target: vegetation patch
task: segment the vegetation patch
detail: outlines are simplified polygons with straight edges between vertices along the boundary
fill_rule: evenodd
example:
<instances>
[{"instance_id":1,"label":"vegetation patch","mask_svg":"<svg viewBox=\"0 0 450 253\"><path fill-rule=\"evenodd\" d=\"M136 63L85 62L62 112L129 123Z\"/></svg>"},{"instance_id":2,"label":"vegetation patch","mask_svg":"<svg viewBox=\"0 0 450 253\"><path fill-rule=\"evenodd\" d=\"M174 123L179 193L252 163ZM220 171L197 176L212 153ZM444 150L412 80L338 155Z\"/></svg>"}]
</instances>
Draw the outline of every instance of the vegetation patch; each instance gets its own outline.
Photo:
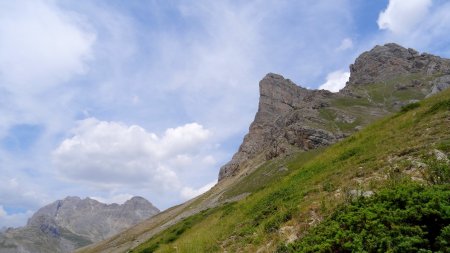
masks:
<instances>
[{"instance_id":1,"label":"vegetation patch","mask_svg":"<svg viewBox=\"0 0 450 253\"><path fill-rule=\"evenodd\" d=\"M415 109L419 107L420 107L420 103L418 102L414 102L416 103L411 103L404 106L403 105L400 111L402 113L404 113Z\"/></svg>"},{"instance_id":2,"label":"vegetation patch","mask_svg":"<svg viewBox=\"0 0 450 253\"><path fill-rule=\"evenodd\" d=\"M348 149L341 153L335 160L336 162L339 161L344 161L358 154L361 150L360 148L350 148L352 149Z\"/></svg>"},{"instance_id":3,"label":"vegetation patch","mask_svg":"<svg viewBox=\"0 0 450 253\"><path fill-rule=\"evenodd\" d=\"M450 153L450 139L446 139L448 140L443 140L437 144L437 149L444 151L442 152Z\"/></svg>"},{"instance_id":4,"label":"vegetation patch","mask_svg":"<svg viewBox=\"0 0 450 253\"><path fill-rule=\"evenodd\" d=\"M430 109L425 112L425 114L433 114L439 111L450 111L450 99L446 99L448 100L444 100L437 103L432 106L431 107Z\"/></svg>"},{"instance_id":5,"label":"vegetation patch","mask_svg":"<svg viewBox=\"0 0 450 253\"><path fill-rule=\"evenodd\" d=\"M361 198L350 204L339 208L332 216L309 232L305 237L295 243L278 246L278 252L432 252L450 252L450 190L449 185L437 185L426 187L413 183L405 183L389 189L382 190L374 198Z\"/></svg>"},{"instance_id":6,"label":"vegetation patch","mask_svg":"<svg viewBox=\"0 0 450 253\"><path fill-rule=\"evenodd\" d=\"M265 163L256 170L236 184L232 186L223 194L223 198L225 199L234 197L244 193L250 193L255 192L263 188L293 172L295 168L304 164L318 155L323 152L324 148L318 148L316 149L297 153L289 157L282 160L280 159L274 159Z\"/></svg>"},{"instance_id":7,"label":"vegetation patch","mask_svg":"<svg viewBox=\"0 0 450 253\"><path fill-rule=\"evenodd\" d=\"M130 253L148 253L155 252L162 245L169 244L177 240L185 231L189 229L194 225L206 217L208 217L212 212L216 211L217 207L216 209L210 209L202 211L200 213L188 217L179 222L168 229L162 232L145 243L138 248L130 251Z\"/></svg>"}]
</instances>

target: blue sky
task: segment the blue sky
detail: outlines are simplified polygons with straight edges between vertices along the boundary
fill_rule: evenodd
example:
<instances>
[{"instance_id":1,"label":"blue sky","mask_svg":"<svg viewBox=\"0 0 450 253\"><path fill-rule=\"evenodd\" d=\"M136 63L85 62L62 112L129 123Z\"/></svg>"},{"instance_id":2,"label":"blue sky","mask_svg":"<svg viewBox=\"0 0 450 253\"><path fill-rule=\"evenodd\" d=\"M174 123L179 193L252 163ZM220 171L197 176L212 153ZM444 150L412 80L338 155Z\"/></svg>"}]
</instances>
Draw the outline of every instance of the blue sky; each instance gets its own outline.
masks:
<instances>
[{"instance_id":1,"label":"blue sky","mask_svg":"<svg viewBox=\"0 0 450 253\"><path fill-rule=\"evenodd\" d=\"M28 217L41 206L68 196L92 197L105 202L122 202L134 195L141 195L163 209L182 202L206 190L215 183L220 166L227 162L237 149L255 114L258 102L258 82L268 72L278 73L305 87L339 90L348 78L348 67L360 53L380 44L391 42L446 57L450 57L450 3L443 0L381 0L291 1L287 0L243 1L86 1L45 1L4 1L0 3L0 181L0 227L24 225Z\"/></svg>"}]
</instances>

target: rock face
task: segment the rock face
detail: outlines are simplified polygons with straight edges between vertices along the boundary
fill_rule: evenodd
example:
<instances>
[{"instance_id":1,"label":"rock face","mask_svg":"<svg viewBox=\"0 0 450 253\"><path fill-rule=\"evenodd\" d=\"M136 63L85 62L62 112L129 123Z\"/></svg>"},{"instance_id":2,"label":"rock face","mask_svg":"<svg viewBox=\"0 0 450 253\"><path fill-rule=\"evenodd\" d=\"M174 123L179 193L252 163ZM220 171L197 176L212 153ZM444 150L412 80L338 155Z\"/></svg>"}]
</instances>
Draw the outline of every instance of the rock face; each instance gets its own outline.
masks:
<instances>
[{"instance_id":1,"label":"rock face","mask_svg":"<svg viewBox=\"0 0 450 253\"><path fill-rule=\"evenodd\" d=\"M323 90L310 90L297 86L288 79L286 79L280 75L269 73L259 83L260 92L259 109L252 124L251 124L249 133L244 137L244 141L231 161L221 168L219 178L220 179L234 175L242 162L252 158L265 150L268 150L266 157L271 158L277 156L281 153L287 152L289 147L286 142L304 149L310 149L329 144L335 142L338 137L331 133L325 130L310 127L306 124L299 124L299 122L314 122L316 119L317 109L327 106L327 98L334 97L333 93Z\"/></svg>"},{"instance_id":2,"label":"rock face","mask_svg":"<svg viewBox=\"0 0 450 253\"><path fill-rule=\"evenodd\" d=\"M238 151L231 160L220 169L219 176L219 181L236 175L251 166L248 161L254 159L267 160L282 155L289 154L290 150L299 149L307 150L329 145L358 130L375 119L397 110L407 103L413 102L440 91L450 86L450 60L404 48L396 44L391 43L383 46L376 46L371 50L360 55L350 67L350 78L345 88L335 94L324 90L309 90L298 86L289 80L277 74L269 73L259 83L260 92L259 107L254 120Z\"/></svg>"},{"instance_id":3,"label":"rock face","mask_svg":"<svg viewBox=\"0 0 450 253\"><path fill-rule=\"evenodd\" d=\"M78 197L68 197L63 200L56 201L38 210L29 220L25 227L16 229L10 229L0 236L0 252L18 252L22 253L35 252L71 252L75 249L107 238L136 224L158 213L159 210L142 197L134 197L121 205L117 204L104 204L90 198L82 199Z\"/></svg>"},{"instance_id":4,"label":"rock face","mask_svg":"<svg viewBox=\"0 0 450 253\"><path fill-rule=\"evenodd\" d=\"M376 46L371 50L360 55L356 60L354 64L350 65L350 71L351 75L349 81L349 85L355 85L368 84L386 81L403 75L416 74L431 76L432 75L444 73L449 73L450 69L449 60L436 56L425 53L420 54L413 49L407 49L393 43L390 43L383 46Z\"/></svg>"}]
</instances>

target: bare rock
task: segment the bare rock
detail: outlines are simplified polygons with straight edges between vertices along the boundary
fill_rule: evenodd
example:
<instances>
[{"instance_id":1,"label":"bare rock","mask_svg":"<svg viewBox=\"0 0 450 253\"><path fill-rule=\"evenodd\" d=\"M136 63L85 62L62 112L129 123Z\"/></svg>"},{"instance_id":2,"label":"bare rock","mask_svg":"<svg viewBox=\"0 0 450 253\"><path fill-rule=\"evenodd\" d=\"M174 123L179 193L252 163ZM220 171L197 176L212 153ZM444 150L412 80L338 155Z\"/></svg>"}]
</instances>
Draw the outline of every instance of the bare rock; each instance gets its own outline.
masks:
<instances>
[{"instance_id":1,"label":"bare rock","mask_svg":"<svg viewBox=\"0 0 450 253\"><path fill-rule=\"evenodd\" d=\"M316 129L308 126L310 121L318 121L318 109L328 106L327 103L327 98L335 96L331 92L323 90L310 90L298 86L288 79L286 79L280 75L269 73L259 82L260 93L259 107L254 120L250 126L249 131L239 149L230 162L226 164L220 169L219 180L235 175L237 173L242 162L251 159L262 152L266 152L266 158L270 159L285 153L289 144L305 150L322 146L335 142L336 138L333 134L321 129Z\"/></svg>"},{"instance_id":2,"label":"bare rock","mask_svg":"<svg viewBox=\"0 0 450 253\"><path fill-rule=\"evenodd\" d=\"M450 60L424 53L420 54L416 50L404 48L392 42L383 46L376 46L371 50L360 55L350 67L351 75L346 87L336 94L323 90L311 90L298 86L291 81L278 74L269 73L259 83L260 96L258 111L241 145L230 161L221 168L219 174L219 180L237 175L242 169L244 162L263 155L267 160L288 154L292 150L308 150L332 144L361 129L370 122L391 112L398 110L403 106L409 103L418 101L430 93L434 94L450 86ZM393 86L388 88L382 86L380 92L384 97L375 97L370 94L370 86L380 84ZM399 92L397 97L386 92ZM406 96L403 94L414 94L413 97ZM402 76L405 80L397 82Z\"/></svg>"},{"instance_id":3,"label":"bare rock","mask_svg":"<svg viewBox=\"0 0 450 253\"><path fill-rule=\"evenodd\" d=\"M446 75L435 79L432 83L433 85L431 91L427 96L428 97L446 89L450 87L450 75Z\"/></svg>"},{"instance_id":4,"label":"bare rock","mask_svg":"<svg viewBox=\"0 0 450 253\"><path fill-rule=\"evenodd\" d=\"M427 75L431 75L439 73L450 73L450 61L434 55L424 53L420 54L416 51L412 49L407 49L394 43L390 43L383 46L376 46L371 50L360 55L350 67L350 74L349 85L362 85L385 81L400 76L415 73Z\"/></svg>"},{"instance_id":5,"label":"bare rock","mask_svg":"<svg viewBox=\"0 0 450 253\"><path fill-rule=\"evenodd\" d=\"M449 159L445 153L437 149L434 149L433 152L435 156L438 161L443 161L448 163L449 161Z\"/></svg>"},{"instance_id":6,"label":"bare rock","mask_svg":"<svg viewBox=\"0 0 450 253\"><path fill-rule=\"evenodd\" d=\"M90 198L82 199L78 197L68 197L63 200L56 201L38 210L29 220L25 227L9 230L0 236L0 251L3 252L4 245L9 245L10 252L19 252L23 253L38 252L71 252L77 248L99 241L103 240L124 230L160 212L148 201L141 197L134 197L123 204L104 204Z\"/></svg>"}]
</instances>

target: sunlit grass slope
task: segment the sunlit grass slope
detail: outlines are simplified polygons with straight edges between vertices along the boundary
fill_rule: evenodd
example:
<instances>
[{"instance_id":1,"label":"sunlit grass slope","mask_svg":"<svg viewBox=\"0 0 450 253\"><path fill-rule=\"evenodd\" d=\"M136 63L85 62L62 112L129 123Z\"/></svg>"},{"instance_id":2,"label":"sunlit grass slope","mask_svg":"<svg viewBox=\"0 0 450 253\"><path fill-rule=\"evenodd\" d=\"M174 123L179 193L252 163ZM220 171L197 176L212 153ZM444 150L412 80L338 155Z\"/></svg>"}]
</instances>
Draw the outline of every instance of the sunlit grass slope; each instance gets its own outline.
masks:
<instances>
[{"instance_id":1,"label":"sunlit grass slope","mask_svg":"<svg viewBox=\"0 0 450 253\"><path fill-rule=\"evenodd\" d=\"M418 103L405 107L402 111L380 120L342 141L326 149L298 153L286 158L269 161L225 192L227 198L245 193L252 193L244 199L207 210L187 218L154 236L148 241L131 251L133 252L248 252L301 251L302 239L325 219L327 221L336 215L335 210L341 210L344 206L349 205L360 195L374 195L398 184L402 184L407 181L412 181L425 186L434 180L427 170L436 160L437 154L448 156L450 149L450 89ZM447 182L439 182L445 186L441 191L450 190ZM440 161L444 175L448 165ZM438 175L435 180L443 179Z\"/></svg>"}]
</instances>

